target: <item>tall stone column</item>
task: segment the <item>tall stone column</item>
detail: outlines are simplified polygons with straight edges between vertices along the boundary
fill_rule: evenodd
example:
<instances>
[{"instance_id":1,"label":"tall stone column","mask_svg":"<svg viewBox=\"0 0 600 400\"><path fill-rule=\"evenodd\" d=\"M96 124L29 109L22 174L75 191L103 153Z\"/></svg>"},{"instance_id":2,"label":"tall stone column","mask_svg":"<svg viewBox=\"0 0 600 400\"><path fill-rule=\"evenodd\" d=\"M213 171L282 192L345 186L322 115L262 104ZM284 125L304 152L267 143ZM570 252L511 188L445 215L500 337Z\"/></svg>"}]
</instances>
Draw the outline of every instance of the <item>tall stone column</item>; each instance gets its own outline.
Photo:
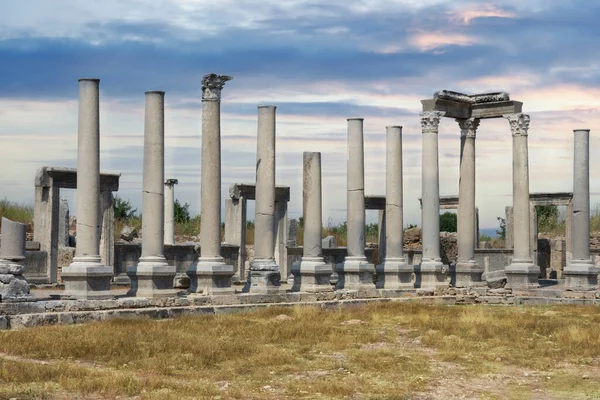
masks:
<instances>
[{"instance_id":1,"label":"tall stone column","mask_svg":"<svg viewBox=\"0 0 600 400\"><path fill-rule=\"evenodd\" d=\"M374 265L369 263L365 255L365 210L364 187L364 151L363 128L363 118L352 118L347 120L348 126L347 144L348 148L347 167L347 255L343 264L339 264L337 270L339 278L335 288L353 290L374 288L373 278L374 270Z\"/></svg>"},{"instance_id":2,"label":"tall stone column","mask_svg":"<svg viewBox=\"0 0 600 400\"><path fill-rule=\"evenodd\" d=\"M110 290L110 282L113 276L113 267L103 265L99 254L100 234L99 206L100 198L100 174L99 167L100 161L99 102L99 79L92 79L84 78L79 80L78 146L77 177L77 243L75 256L72 263L67 267L63 268L61 275L65 285L64 296L82 299L99 299L112 297Z\"/></svg>"},{"instance_id":3,"label":"tall stone column","mask_svg":"<svg viewBox=\"0 0 600 400\"><path fill-rule=\"evenodd\" d=\"M465 287L482 285L483 268L475 262L475 249L477 245L476 209L475 205L476 183L475 144L476 133L480 120L476 118L457 119L461 132L460 172L459 185L458 226L458 261L456 267L456 287Z\"/></svg>"},{"instance_id":4,"label":"tall stone column","mask_svg":"<svg viewBox=\"0 0 600 400\"><path fill-rule=\"evenodd\" d=\"M387 126L386 131L386 192L385 217L385 259L377 266L378 288L393 289L410 288L414 286L412 281L413 267L407 264L403 252L403 194L402 141L402 126Z\"/></svg>"},{"instance_id":5,"label":"tall stone column","mask_svg":"<svg viewBox=\"0 0 600 400\"><path fill-rule=\"evenodd\" d=\"M599 270L594 264L590 256L590 204L589 173L589 129L579 129L574 131L574 163L573 178L572 221L572 256L564 271L566 290L591 290L597 288Z\"/></svg>"},{"instance_id":6,"label":"tall stone column","mask_svg":"<svg viewBox=\"0 0 600 400\"><path fill-rule=\"evenodd\" d=\"M257 151L255 203L255 233L254 260L250 263L249 274L245 291L253 293L260 293L277 292L280 286L281 274L274 257L274 226L275 204L275 146L276 124L276 106L258 106L258 113Z\"/></svg>"},{"instance_id":7,"label":"tall stone column","mask_svg":"<svg viewBox=\"0 0 600 400\"><path fill-rule=\"evenodd\" d=\"M529 175L528 164L528 132L530 121L530 115L519 113L504 116L509 122L513 138L513 235L513 256L512 263L505 270L507 281L506 288L518 289L538 287L539 268L534 264L531 253L530 229Z\"/></svg>"},{"instance_id":8,"label":"tall stone column","mask_svg":"<svg viewBox=\"0 0 600 400\"><path fill-rule=\"evenodd\" d=\"M141 297L161 297L172 296L176 294L173 285L176 272L174 266L169 266L164 255L164 97L165 93L160 91L150 91L145 93L144 147L143 168L142 224L142 252L138 265L128 269L127 274L131 280L131 287L129 294Z\"/></svg>"},{"instance_id":9,"label":"tall stone column","mask_svg":"<svg viewBox=\"0 0 600 400\"><path fill-rule=\"evenodd\" d=\"M442 262L440 253L439 196L439 166L438 143L438 127L444 112L434 111L421 113L421 123L423 139L422 143L422 242L423 250L420 268L420 288L447 287L448 283L446 277L445 267Z\"/></svg>"},{"instance_id":10,"label":"tall stone column","mask_svg":"<svg viewBox=\"0 0 600 400\"><path fill-rule=\"evenodd\" d=\"M330 278L332 271L330 266L324 262L322 251L322 194L321 171L321 152L303 152L303 215L304 221L303 244L303 256L300 263L293 265L291 273L295 276L292 291L317 292L331 291Z\"/></svg>"},{"instance_id":11,"label":"tall stone column","mask_svg":"<svg viewBox=\"0 0 600 400\"><path fill-rule=\"evenodd\" d=\"M231 286L231 278L234 274L233 266L224 263L224 259L221 255L221 142L220 109L221 92L226 82L233 77L213 74L203 76L202 87L202 159L201 182L201 229L200 234L201 256L196 264L191 266L187 272L190 279L190 292L209 294L226 294L235 292Z\"/></svg>"},{"instance_id":12,"label":"tall stone column","mask_svg":"<svg viewBox=\"0 0 600 400\"><path fill-rule=\"evenodd\" d=\"M174 186L179 183L177 179L169 179L164 182L164 190L165 194L164 201L164 245L175 245L174 236L174 225L175 221L174 208L175 199L174 192Z\"/></svg>"}]
</instances>

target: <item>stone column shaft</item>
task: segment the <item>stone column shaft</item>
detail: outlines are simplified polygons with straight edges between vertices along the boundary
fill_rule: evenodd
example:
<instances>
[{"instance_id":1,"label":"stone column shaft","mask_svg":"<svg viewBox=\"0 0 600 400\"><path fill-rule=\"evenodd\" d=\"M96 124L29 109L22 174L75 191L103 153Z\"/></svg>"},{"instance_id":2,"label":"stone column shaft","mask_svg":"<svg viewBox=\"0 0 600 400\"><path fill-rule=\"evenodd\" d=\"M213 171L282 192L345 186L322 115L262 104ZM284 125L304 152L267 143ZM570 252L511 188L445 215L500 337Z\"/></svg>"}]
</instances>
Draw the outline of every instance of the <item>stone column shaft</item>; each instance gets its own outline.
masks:
<instances>
[{"instance_id":1,"label":"stone column shaft","mask_svg":"<svg viewBox=\"0 0 600 400\"><path fill-rule=\"evenodd\" d=\"M274 225L275 203L275 124L276 106L262 106L258 108L258 122L256 180L255 203L255 258L264 259L274 259Z\"/></svg>"},{"instance_id":2,"label":"stone column shaft","mask_svg":"<svg viewBox=\"0 0 600 400\"><path fill-rule=\"evenodd\" d=\"M201 228L200 233L201 255L197 263L191 266L187 273L190 278L190 292L209 294L225 294L232 293L231 278L234 273L233 267L224 263L221 254L221 143L220 110L221 91L227 81L233 77L213 74L203 76L202 87L202 157L201 180Z\"/></svg>"},{"instance_id":3,"label":"stone column shaft","mask_svg":"<svg viewBox=\"0 0 600 400\"><path fill-rule=\"evenodd\" d=\"M255 234L254 259L250 265L249 277L245 290L250 292L257 293L278 292L280 284L281 276L279 268L274 258L275 184L275 156L276 106L258 106L257 148L255 203Z\"/></svg>"},{"instance_id":4,"label":"stone column shaft","mask_svg":"<svg viewBox=\"0 0 600 400\"><path fill-rule=\"evenodd\" d=\"M589 130L585 129L574 130L574 158L573 181L572 218L572 256L564 271L566 288L572 290L591 290L597 288L599 270L592 261L590 255L590 215L589 162Z\"/></svg>"},{"instance_id":5,"label":"stone column shaft","mask_svg":"<svg viewBox=\"0 0 600 400\"><path fill-rule=\"evenodd\" d=\"M1 222L1 229L2 233L0 249L0 297L2 302L23 301L31 301L30 287L27 281L22 276L24 269L21 264L25 259L26 235L26 225L21 223L15 222L2 217Z\"/></svg>"},{"instance_id":6,"label":"stone column shaft","mask_svg":"<svg viewBox=\"0 0 600 400\"><path fill-rule=\"evenodd\" d=\"M129 294L141 297L163 297L176 295L173 286L176 267L168 265L164 256L164 97L165 93L161 91L150 91L145 93L144 150L143 164L142 209L142 252L138 265L129 269L127 273L131 279L131 287Z\"/></svg>"},{"instance_id":7,"label":"stone column shaft","mask_svg":"<svg viewBox=\"0 0 600 400\"><path fill-rule=\"evenodd\" d=\"M403 252L404 237L403 232L403 188L402 147L402 126L387 126L386 131L386 193L385 218L385 258L377 268L378 281L377 288L393 289L408 288L413 286L412 280L413 270L412 266L407 265Z\"/></svg>"},{"instance_id":8,"label":"stone column shaft","mask_svg":"<svg viewBox=\"0 0 600 400\"><path fill-rule=\"evenodd\" d=\"M77 243L75 257L93 257L99 263L99 223L100 167L99 98L99 79L81 79L79 89L78 144L77 177L77 215Z\"/></svg>"},{"instance_id":9,"label":"stone column shaft","mask_svg":"<svg viewBox=\"0 0 600 400\"><path fill-rule=\"evenodd\" d=\"M175 221L174 210L175 197L174 192L174 186L178 183L178 179L168 179L164 184L164 244L169 245L175 245L174 236L174 225Z\"/></svg>"},{"instance_id":10,"label":"stone column shaft","mask_svg":"<svg viewBox=\"0 0 600 400\"><path fill-rule=\"evenodd\" d=\"M440 255L439 194L439 167L438 144L438 129L440 120L444 113L437 111L431 111L421 113L421 122L423 138L422 155L422 238L423 252L420 270L420 283L417 277L417 281L421 288L428 288L448 285Z\"/></svg>"},{"instance_id":11,"label":"stone column shaft","mask_svg":"<svg viewBox=\"0 0 600 400\"><path fill-rule=\"evenodd\" d=\"M164 92L153 91L146 92L144 146L143 173L142 220L142 257L164 257L164 251L164 134Z\"/></svg>"},{"instance_id":12,"label":"stone column shaft","mask_svg":"<svg viewBox=\"0 0 600 400\"><path fill-rule=\"evenodd\" d=\"M69 267L63 268L61 275L65 285L64 296L85 299L99 299L112 297L110 290L110 284L113 274L112 267L103 265L99 254L100 238L100 178L99 159L100 155L99 108L99 79L79 79L78 148L77 175L77 243L75 257Z\"/></svg>"},{"instance_id":13,"label":"stone column shaft","mask_svg":"<svg viewBox=\"0 0 600 400\"><path fill-rule=\"evenodd\" d=\"M347 143L348 147L347 170L347 246L348 256L353 257L365 257L365 252L366 241L365 234L365 210L364 187L364 153L363 122L362 118L348 119L348 134Z\"/></svg>"},{"instance_id":14,"label":"stone column shaft","mask_svg":"<svg viewBox=\"0 0 600 400\"><path fill-rule=\"evenodd\" d=\"M303 152L303 215L304 221L303 244L303 255L301 263L292 266L292 273L294 277L293 291L323 292L332 290L330 283L331 267L324 262L322 251L322 193L321 170L321 152Z\"/></svg>"},{"instance_id":15,"label":"stone column shaft","mask_svg":"<svg viewBox=\"0 0 600 400\"><path fill-rule=\"evenodd\" d=\"M475 118L457 119L461 130L460 174L459 187L458 221L458 262L456 268L456 287L471 286L480 281L484 270L476 264L474 257L477 244L476 209L475 205L476 183L475 145L476 131L481 120Z\"/></svg>"},{"instance_id":16,"label":"stone column shaft","mask_svg":"<svg viewBox=\"0 0 600 400\"><path fill-rule=\"evenodd\" d=\"M531 253L530 220L529 181L528 158L528 133L530 118L528 114L515 114L505 116L508 120L511 128L513 139L513 245L513 261L505 270L507 277L507 288L515 289L520 288L538 287L539 268L534 265Z\"/></svg>"},{"instance_id":17,"label":"stone column shaft","mask_svg":"<svg viewBox=\"0 0 600 400\"><path fill-rule=\"evenodd\" d=\"M348 126L347 146L348 150L347 167L347 255L343 264L337 266L339 278L335 288L353 290L374 288L373 280L374 266L368 262L365 256L365 210L364 187L364 151L363 128L363 118L352 118L347 120Z\"/></svg>"}]
</instances>

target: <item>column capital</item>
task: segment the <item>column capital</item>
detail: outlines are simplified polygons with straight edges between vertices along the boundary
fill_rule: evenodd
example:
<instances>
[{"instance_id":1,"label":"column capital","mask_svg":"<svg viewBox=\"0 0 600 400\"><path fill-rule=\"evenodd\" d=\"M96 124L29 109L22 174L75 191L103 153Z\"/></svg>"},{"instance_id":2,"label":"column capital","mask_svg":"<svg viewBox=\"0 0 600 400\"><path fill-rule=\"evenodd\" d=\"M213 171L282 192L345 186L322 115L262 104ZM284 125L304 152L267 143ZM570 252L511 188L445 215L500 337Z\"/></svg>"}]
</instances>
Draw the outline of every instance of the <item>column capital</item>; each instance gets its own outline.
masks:
<instances>
[{"instance_id":1,"label":"column capital","mask_svg":"<svg viewBox=\"0 0 600 400\"><path fill-rule=\"evenodd\" d=\"M221 97L221 91L226 82L234 78L230 76L222 75L218 75L211 73L203 76L202 81L202 101L220 101Z\"/></svg>"},{"instance_id":2,"label":"column capital","mask_svg":"<svg viewBox=\"0 0 600 400\"><path fill-rule=\"evenodd\" d=\"M511 131L513 136L527 136L530 122L530 116L527 114L520 113L516 114L503 115L504 118L508 119L510 126Z\"/></svg>"},{"instance_id":3,"label":"column capital","mask_svg":"<svg viewBox=\"0 0 600 400\"><path fill-rule=\"evenodd\" d=\"M163 183L167 186L173 186L177 184L178 184L178 180L176 179L168 179Z\"/></svg>"},{"instance_id":4,"label":"column capital","mask_svg":"<svg viewBox=\"0 0 600 400\"><path fill-rule=\"evenodd\" d=\"M480 119L471 117L471 118L462 119L458 118L456 120L458 123L461 130L461 137L474 138L476 137L476 132L478 128L480 123Z\"/></svg>"},{"instance_id":5,"label":"column capital","mask_svg":"<svg viewBox=\"0 0 600 400\"><path fill-rule=\"evenodd\" d=\"M439 111L425 111L420 114L421 120L422 133L438 133L438 129L441 117L445 116L445 112Z\"/></svg>"}]
</instances>

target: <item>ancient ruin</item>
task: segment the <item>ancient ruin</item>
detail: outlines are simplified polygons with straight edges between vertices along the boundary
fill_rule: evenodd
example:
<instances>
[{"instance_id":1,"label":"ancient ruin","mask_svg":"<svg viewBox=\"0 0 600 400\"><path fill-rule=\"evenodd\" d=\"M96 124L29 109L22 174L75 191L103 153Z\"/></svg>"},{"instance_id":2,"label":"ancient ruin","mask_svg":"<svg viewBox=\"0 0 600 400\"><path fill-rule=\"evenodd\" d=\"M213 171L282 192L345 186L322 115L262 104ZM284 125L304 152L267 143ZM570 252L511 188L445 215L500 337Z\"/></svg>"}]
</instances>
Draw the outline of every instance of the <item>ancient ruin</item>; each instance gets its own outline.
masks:
<instances>
[{"instance_id":1,"label":"ancient ruin","mask_svg":"<svg viewBox=\"0 0 600 400\"><path fill-rule=\"evenodd\" d=\"M251 308L260 303L315 304L327 307L370 299L386 301L408 297L449 303L524 304L555 303L600 304L598 282L600 251L590 249L590 152L589 129L574 130L573 193L529 193L528 131L531 117L522 113L522 104L503 92L469 95L448 91L437 91L431 99L422 100L421 126L423 152L421 178L422 246L406 247L406 239L418 245L404 229L402 126L386 126L386 195L365 196L363 118L347 119L347 247L335 247L335 237L323 238L321 152L303 152L303 246L295 245L297 221L287 219L291 187L275 183L276 106L258 106L256 183L233 184L225 204L225 241L221 244L221 92L230 76L209 74L202 79L202 115L201 218L200 241L176 242L174 229L175 179L164 180L164 92L146 92L144 135L142 241L114 242L113 192L119 189L119 174L99 172L99 79L80 79L77 169L42 167L35 178L34 242L25 242L25 225L3 219L0 255L0 328L20 327L46 323L72 323L134 314L160 317ZM512 135L513 182L512 205L507 208L507 248L479 248L478 209L476 205L475 138L481 119L507 118ZM566 205L566 240L561 256L566 265L549 285L538 246L536 205ZM440 196L438 129L442 117L455 118L460 130L460 179L458 196ZM59 223L64 224L60 242L68 245L68 219L59 222L60 188L77 189L77 237L74 261L58 272ZM440 228L440 209L458 209L458 229L454 251L447 250ZM64 284L64 291L55 291L57 300L39 299L30 293L26 278L36 284ZM365 210L379 210L379 244L366 244ZM246 251L247 200L255 200L255 241L253 254ZM127 295L111 293L111 284L130 286ZM2 304L7 302L24 304L16 307Z\"/></svg>"}]
</instances>

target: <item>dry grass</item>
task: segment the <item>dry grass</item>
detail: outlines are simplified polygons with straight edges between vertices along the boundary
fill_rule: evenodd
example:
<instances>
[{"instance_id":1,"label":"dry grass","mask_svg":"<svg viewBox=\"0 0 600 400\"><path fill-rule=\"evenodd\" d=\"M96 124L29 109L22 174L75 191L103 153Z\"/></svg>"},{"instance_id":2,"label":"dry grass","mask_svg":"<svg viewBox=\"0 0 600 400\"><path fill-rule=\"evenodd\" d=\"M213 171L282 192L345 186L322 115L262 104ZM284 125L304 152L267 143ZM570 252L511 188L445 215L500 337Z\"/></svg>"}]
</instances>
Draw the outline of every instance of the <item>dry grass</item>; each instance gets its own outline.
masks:
<instances>
[{"instance_id":1,"label":"dry grass","mask_svg":"<svg viewBox=\"0 0 600 400\"><path fill-rule=\"evenodd\" d=\"M600 203L595 203L591 209L590 218L591 232L600 232Z\"/></svg>"},{"instance_id":2,"label":"dry grass","mask_svg":"<svg viewBox=\"0 0 600 400\"><path fill-rule=\"evenodd\" d=\"M5 198L0 201L0 219L4 217L13 221L29 224L33 222L33 215L34 211L32 206L25 205L12 202Z\"/></svg>"},{"instance_id":3,"label":"dry grass","mask_svg":"<svg viewBox=\"0 0 600 400\"><path fill-rule=\"evenodd\" d=\"M226 399L291 398L329 399L334 398L362 399L445 398L473 393L466 398L529 398L537 391L545 398L586 398L600 395L600 336L598 332L600 309L591 307L515 308L473 306L451 307L422 305L414 303L382 303L339 311L320 311L309 307L285 308L273 307L256 312L218 316L186 317L168 321L120 320L82 325L45 327L0 333L0 350L8 355L0 357L0 397L39 398L113 398L117 396L139 396L143 399L218 398ZM361 323L345 324L358 319Z\"/></svg>"}]
</instances>

